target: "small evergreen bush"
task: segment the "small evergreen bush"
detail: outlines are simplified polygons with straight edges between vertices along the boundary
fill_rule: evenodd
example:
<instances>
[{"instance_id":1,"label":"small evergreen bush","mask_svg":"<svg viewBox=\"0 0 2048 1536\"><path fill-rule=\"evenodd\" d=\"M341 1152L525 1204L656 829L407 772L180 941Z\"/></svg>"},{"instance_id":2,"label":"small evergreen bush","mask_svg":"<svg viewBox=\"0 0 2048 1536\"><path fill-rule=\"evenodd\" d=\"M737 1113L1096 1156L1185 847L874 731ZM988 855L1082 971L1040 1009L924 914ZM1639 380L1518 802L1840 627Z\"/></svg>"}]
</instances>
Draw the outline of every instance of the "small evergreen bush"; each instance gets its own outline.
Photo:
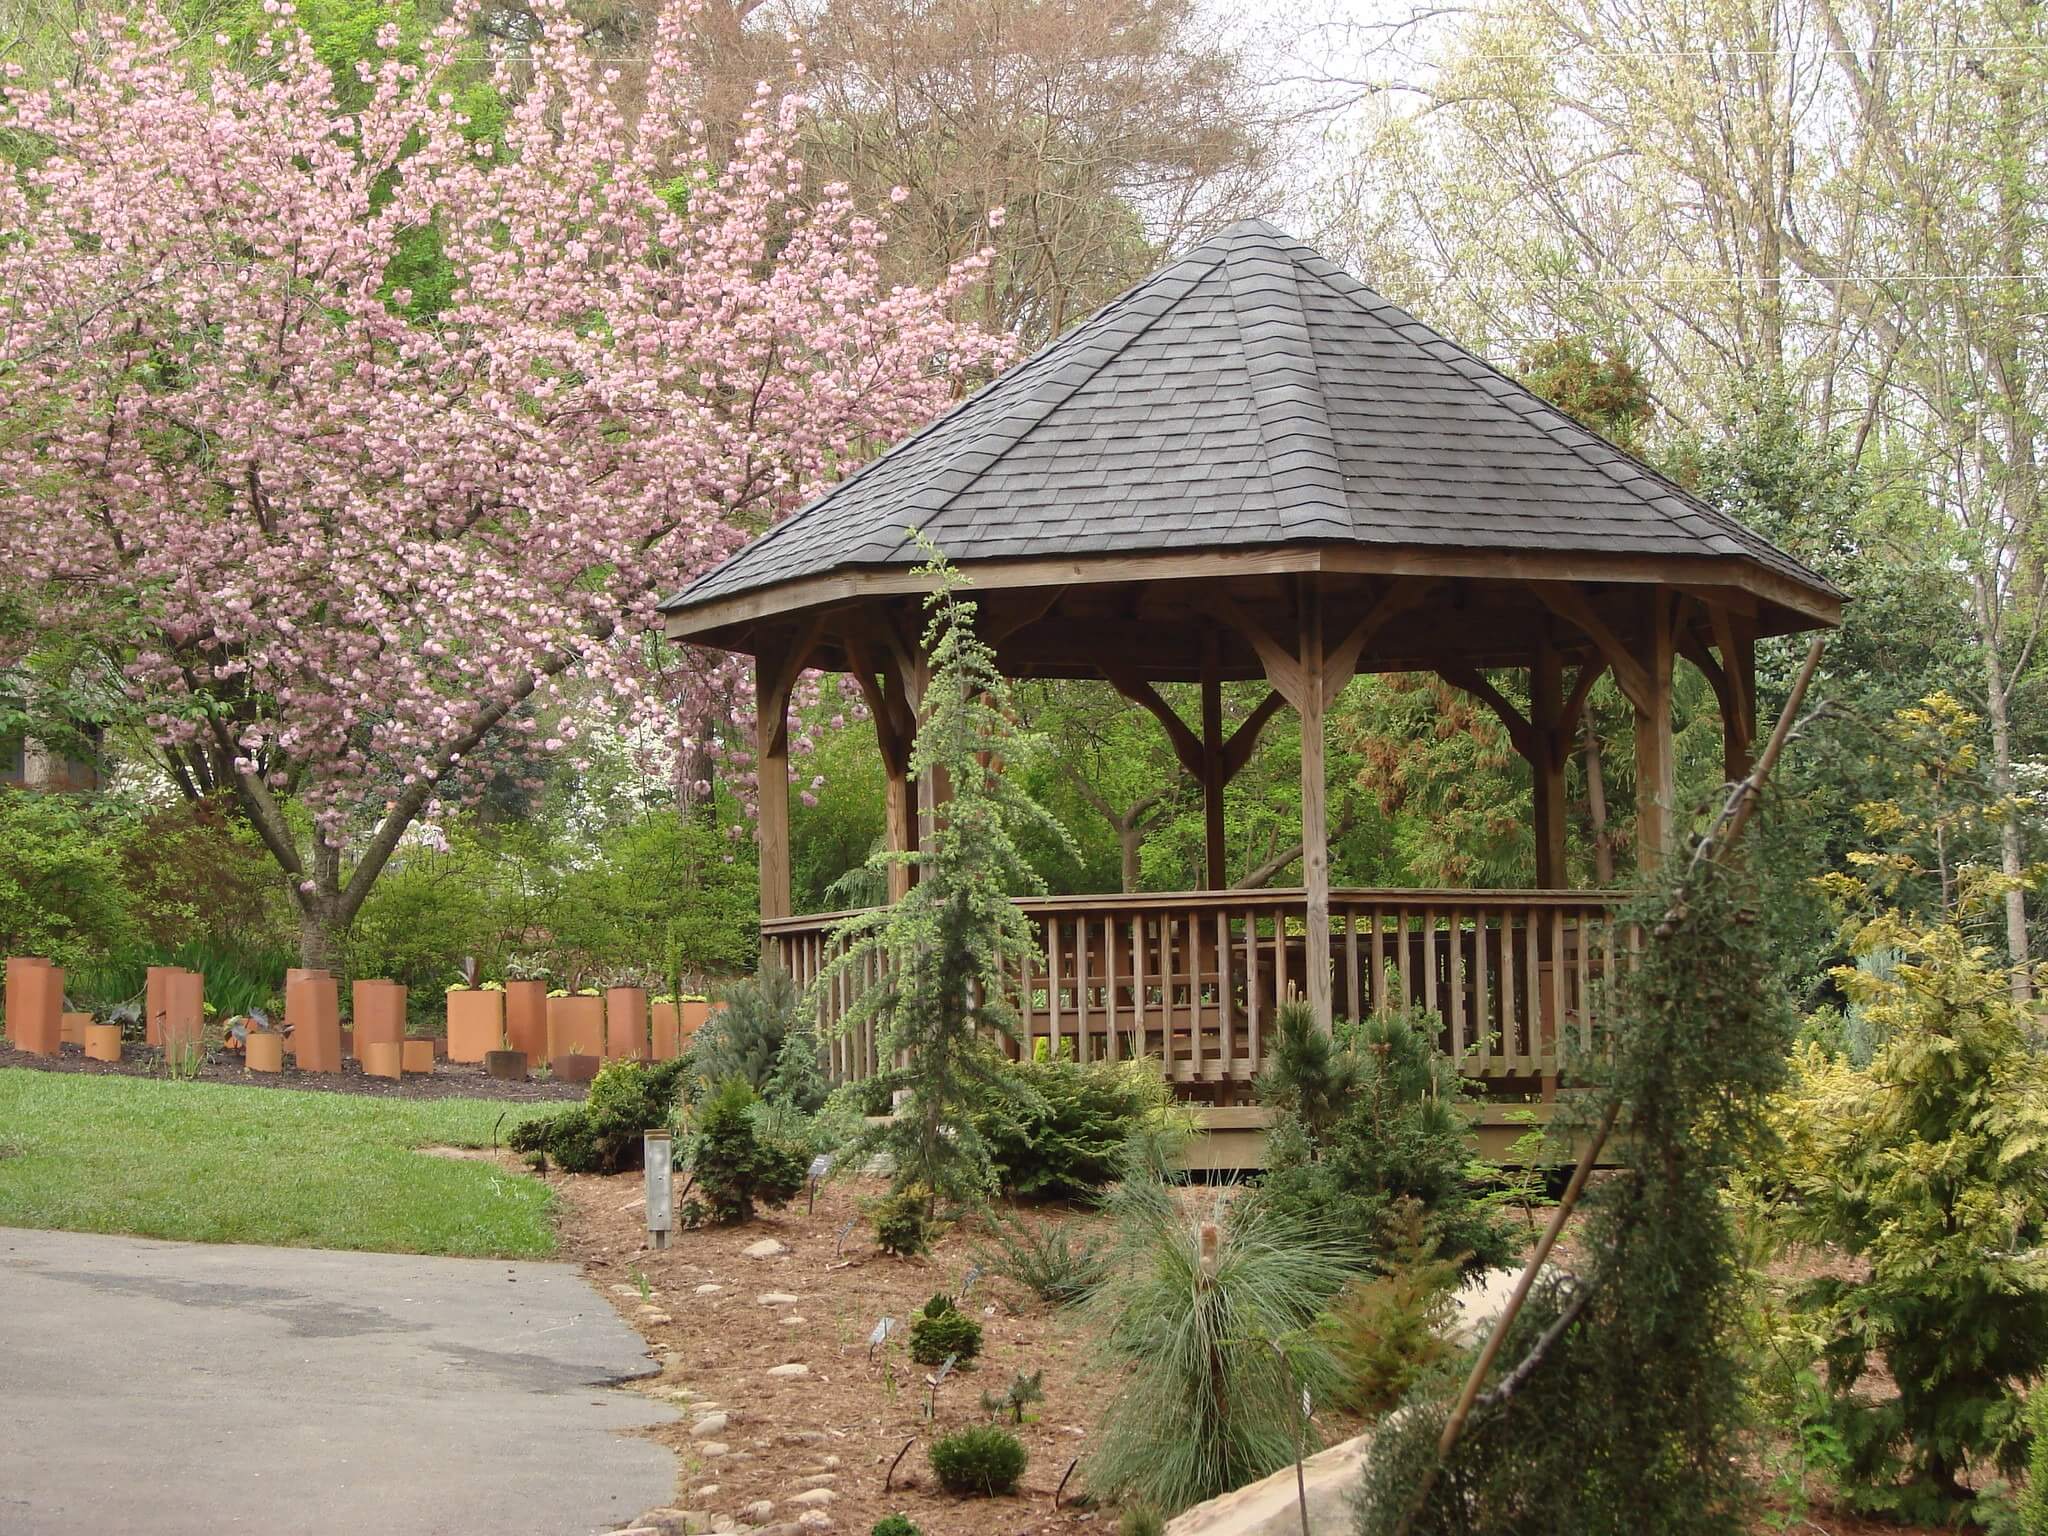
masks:
<instances>
[{"instance_id":1,"label":"small evergreen bush","mask_svg":"<svg viewBox=\"0 0 2048 1536\"><path fill-rule=\"evenodd\" d=\"M1341 1373L1334 1401L1345 1409L1376 1418L1392 1410L1419 1380L1444 1364L1453 1352L1445 1334L1455 1313L1454 1294L1461 1278L1458 1260L1436 1257L1423 1235L1422 1211L1411 1202L1401 1222L1404 1237L1381 1274L1353 1278L1316 1325L1327 1341Z\"/></svg>"},{"instance_id":2,"label":"small evergreen bush","mask_svg":"<svg viewBox=\"0 0 2048 1536\"><path fill-rule=\"evenodd\" d=\"M1016 1436L995 1426L979 1426L944 1435L932 1443L928 1458L938 1482L946 1491L962 1496L1012 1494L1028 1463L1028 1453Z\"/></svg>"},{"instance_id":3,"label":"small evergreen bush","mask_svg":"<svg viewBox=\"0 0 2048 1536\"><path fill-rule=\"evenodd\" d=\"M1145 1061L1080 1064L1065 1055L1051 1059L1019 1062L1006 1066L1004 1076L1024 1091L995 1096L973 1117L1003 1190L1017 1200L1064 1200L1092 1195L1117 1179L1121 1149L1145 1119L1168 1104L1171 1094L1155 1064Z\"/></svg>"},{"instance_id":4,"label":"small evergreen bush","mask_svg":"<svg viewBox=\"0 0 2048 1536\"><path fill-rule=\"evenodd\" d=\"M642 1166L643 1132L669 1124L688 1065L678 1060L650 1065L631 1061L610 1062L594 1079L584 1104L523 1123L512 1130L508 1144L516 1152L544 1155L565 1172L613 1174Z\"/></svg>"},{"instance_id":5,"label":"small evergreen bush","mask_svg":"<svg viewBox=\"0 0 2048 1536\"><path fill-rule=\"evenodd\" d=\"M905 1515L901 1513L893 1513L872 1524L870 1536L922 1536L921 1529Z\"/></svg>"},{"instance_id":6,"label":"small evergreen bush","mask_svg":"<svg viewBox=\"0 0 2048 1536\"><path fill-rule=\"evenodd\" d=\"M1035 1221L1017 1213L992 1210L987 1215L989 1242L976 1248L975 1261L989 1275L1014 1282L1051 1305L1067 1305L1081 1300L1108 1272L1108 1260L1100 1240L1077 1236L1066 1223Z\"/></svg>"},{"instance_id":7,"label":"small evergreen bush","mask_svg":"<svg viewBox=\"0 0 2048 1536\"><path fill-rule=\"evenodd\" d=\"M688 1055L705 1082L717 1083L733 1077L743 1078L757 1094L767 1095L782 1066L784 1090L801 1092L807 1101L796 1105L806 1113L815 1113L826 1097L822 1079L810 1084L792 1062L784 1062L785 1043L791 1034L804 1035L801 1023L801 993L786 972L770 967L755 977L731 983L719 993L719 1006L694 1037Z\"/></svg>"},{"instance_id":8,"label":"small evergreen bush","mask_svg":"<svg viewBox=\"0 0 2048 1536\"><path fill-rule=\"evenodd\" d=\"M733 1224L751 1219L757 1201L771 1206L785 1205L805 1188L808 1161L803 1148L763 1136L755 1118L756 1096L744 1078L732 1077L715 1087L702 1108L692 1158L696 1188L702 1192L712 1221Z\"/></svg>"},{"instance_id":9,"label":"small evergreen bush","mask_svg":"<svg viewBox=\"0 0 2048 1536\"><path fill-rule=\"evenodd\" d=\"M921 1192L908 1191L878 1200L871 1210L878 1243L887 1252L902 1257L914 1257L928 1250L931 1239L931 1222L926 1213L927 1199Z\"/></svg>"},{"instance_id":10,"label":"small evergreen bush","mask_svg":"<svg viewBox=\"0 0 2048 1536\"><path fill-rule=\"evenodd\" d=\"M1280 1038L1275 1067L1260 1083L1261 1094L1283 1112L1269 1143L1269 1167L1257 1200L1292 1222L1326 1228L1349 1239L1367 1265L1378 1267L1399 1247L1403 1202L1417 1202L1423 1213L1424 1235L1439 1253L1463 1255L1467 1267L1481 1269L1509 1263L1517 1250L1508 1214L1478 1187L1475 1176L1488 1170L1473 1159L1458 1102L1470 1090L1453 1063L1434 1048L1430 1023L1391 1013L1362 1021L1348 1046L1325 1048L1311 1013L1292 1004L1276 1016Z\"/></svg>"},{"instance_id":11,"label":"small evergreen bush","mask_svg":"<svg viewBox=\"0 0 2048 1536\"><path fill-rule=\"evenodd\" d=\"M959 1310L949 1297L935 1294L911 1326L910 1343L912 1359L918 1364L936 1366L953 1357L962 1365L975 1358L980 1351L983 1336L980 1324Z\"/></svg>"}]
</instances>

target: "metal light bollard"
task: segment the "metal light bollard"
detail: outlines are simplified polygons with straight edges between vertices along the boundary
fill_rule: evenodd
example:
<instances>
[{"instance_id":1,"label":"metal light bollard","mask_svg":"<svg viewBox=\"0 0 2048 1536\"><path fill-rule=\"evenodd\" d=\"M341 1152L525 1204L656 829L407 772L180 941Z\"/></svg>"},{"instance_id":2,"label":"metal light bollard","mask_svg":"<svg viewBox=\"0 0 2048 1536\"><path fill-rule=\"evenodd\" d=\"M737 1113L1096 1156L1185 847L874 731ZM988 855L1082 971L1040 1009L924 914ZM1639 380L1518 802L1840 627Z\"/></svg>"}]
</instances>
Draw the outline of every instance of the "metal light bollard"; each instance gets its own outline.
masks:
<instances>
[{"instance_id":1,"label":"metal light bollard","mask_svg":"<svg viewBox=\"0 0 2048 1536\"><path fill-rule=\"evenodd\" d=\"M673 1223L672 1133L665 1129L645 1131L643 1135L643 1157L646 1225L650 1247L665 1250Z\"/></svg>"}]
</instances>

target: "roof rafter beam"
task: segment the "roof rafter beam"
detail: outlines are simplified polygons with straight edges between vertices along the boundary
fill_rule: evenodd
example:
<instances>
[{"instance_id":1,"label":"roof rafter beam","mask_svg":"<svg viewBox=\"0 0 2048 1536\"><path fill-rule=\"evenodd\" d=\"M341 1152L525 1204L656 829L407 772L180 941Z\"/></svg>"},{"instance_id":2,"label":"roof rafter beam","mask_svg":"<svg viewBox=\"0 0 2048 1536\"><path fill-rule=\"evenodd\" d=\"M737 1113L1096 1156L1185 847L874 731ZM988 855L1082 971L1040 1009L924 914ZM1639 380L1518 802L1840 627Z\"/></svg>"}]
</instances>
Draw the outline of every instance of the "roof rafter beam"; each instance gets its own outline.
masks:
<instances>
[{"instance_id":1,"label":"roof rafter beam","mask_svg":"<svg viewBox=\"0 0 2048 1536\"><path fill-rule=\"evenodd\" d=\"M1149 711L1165 729L1177 760L1185 771L1199 780L1203 775L1204 755L1203 742L1151 684L1124 669L1112 665L1103 667L1104 676L1121 695Z\"/></svg>"},{"instance_id":2,"label":"roof rafter beam","mask_svg":"<svg viewBox=\"0 0 2048 1536\"><path fill-rule=\"evenodd\" d=\"M1355 674L1364 649L1385 624L1416 606L1436 583L1425 581L1399 581L1383 592L1355 622L1350 630L1327 655L1324 684L1324 705L1329 706Z\"/></svg>"},{"instance_id":3,"label":"roof rafter beam","mask_svg":"<svg viewBox=\"0 0 2048 1536\"><path fill-rule=\"evenodd\" d=\"M1475 668L1459 663L1447 663L1437 670L1444 680L1487 705L1503 725L1517 753L1532 762L1537 760L1540 745L1536 730L1518 708Z\"/></svg>"},{"instance_id":4,"label":"roof rafter beam","mask_svg":"<svg viewBox=\"0 0 2048 1536\"><path fill-rule=\"evenodd\" d=\"M1581 588L1575 582L1529 582L1528 587L1547 608L1586 635L1605 657L1618 685L1638 712L1654 713L1654 696L1647 670L1599 616Z\"/></svg>"}]
</instances>

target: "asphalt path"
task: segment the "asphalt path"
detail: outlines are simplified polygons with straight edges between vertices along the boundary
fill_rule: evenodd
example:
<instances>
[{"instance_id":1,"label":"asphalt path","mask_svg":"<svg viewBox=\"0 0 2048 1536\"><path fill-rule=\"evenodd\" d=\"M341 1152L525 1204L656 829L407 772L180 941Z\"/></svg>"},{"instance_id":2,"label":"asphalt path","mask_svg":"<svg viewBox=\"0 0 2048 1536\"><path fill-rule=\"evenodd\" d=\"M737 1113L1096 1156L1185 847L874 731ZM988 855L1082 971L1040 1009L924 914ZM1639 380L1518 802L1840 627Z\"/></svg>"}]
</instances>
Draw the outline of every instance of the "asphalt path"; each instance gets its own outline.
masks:
<instances>
[{"instance_id":1,"label":"asphalt path","mask_svg":"<svg viewBox=\"0 0 2048 1536\"><path fill-rule=\"evenodd\" d=\"M10 1536L209 1536L239 1531L331 1536L565 1536L611 1529L672 1498L677 1473L671 1453L634 1431L672 1417L669 1409L616 1384L654 1371L640 1340L570 1265L193 1244L0 1228L0 1532Z\"/></svg>"}]
</instances>

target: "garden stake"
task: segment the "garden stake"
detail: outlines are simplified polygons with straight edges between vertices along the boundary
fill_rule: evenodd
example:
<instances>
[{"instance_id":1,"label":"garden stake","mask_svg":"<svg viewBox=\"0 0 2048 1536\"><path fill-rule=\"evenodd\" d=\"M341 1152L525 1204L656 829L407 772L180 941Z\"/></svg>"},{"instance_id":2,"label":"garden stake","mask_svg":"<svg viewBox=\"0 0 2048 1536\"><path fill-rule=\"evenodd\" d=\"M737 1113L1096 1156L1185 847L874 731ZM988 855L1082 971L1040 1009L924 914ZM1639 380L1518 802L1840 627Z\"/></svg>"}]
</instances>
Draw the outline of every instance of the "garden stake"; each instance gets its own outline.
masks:
<instances>
[{"instance_id":1,"label":"garden stake","mask_svg":"<svg viewBox=\"0 0 2048 1536\"><path fill-rule=\"evenodd\" d=\"M1618 1118L1619 1100L1608 1103L1595 1131L1581 1155L1561 1199L1476 1360L1440 1436L1437 1451L1394 1535L1408 1536L1462 1434L1483 1381L1573 1209ZM1693 853L1692 867L1718 860L1739 837L1788 737L1824 650L1822 639L1814 638L1767 744L1747 777L1733 789L1722 810ZM1658 933L1663 936L1683 914L1682 901L1659 924Z\"/></svg>"},{"instance_id":2,"label":"garden stake","mask_svg":"<svg viewBox=\"0 0 2048 1536\"><path fill-rule=\"evenodd\" d=\"M1055 1490L1053 1497L1053 1507L1055 1512L1059 1512L1061 1499L1065 1487L1073 1472L1078 1467L1078 1457L1072 1459Z\"/></svg>"},{"instance_id":3,"label":"garden stake","mask_svg":"<svg viewBox=\"0 0 2048 1536\"><path fill-rule=\"evenodd\" d=\"M1290 1386L1297 1389L1299 1395L1294 1400L1296 1454L1294 1458L1297 1480L1297 1494L1302 1536L1311 1536L1305 1485L1305 1469L1303 1451L1305 1436L1305 1422L1309 1407L1309 1396L1306 1388L1301 1386L1281 1343L1276 1339L1271 1342Z\"/></svg>"},{"instance_id":4,"label":"garden stake","mask_svg":"<svg viewBox=\"0 0 2048 1536\"><path fill-rule=\"evenodd\" d=\"M914 1436L907 1440L892 1461L888 1472L885 1476L885 1482L884 1489L885 1495L890 1492L894 1473L904 1456L916 1441Z\"/></svg>"}]
</instances>

